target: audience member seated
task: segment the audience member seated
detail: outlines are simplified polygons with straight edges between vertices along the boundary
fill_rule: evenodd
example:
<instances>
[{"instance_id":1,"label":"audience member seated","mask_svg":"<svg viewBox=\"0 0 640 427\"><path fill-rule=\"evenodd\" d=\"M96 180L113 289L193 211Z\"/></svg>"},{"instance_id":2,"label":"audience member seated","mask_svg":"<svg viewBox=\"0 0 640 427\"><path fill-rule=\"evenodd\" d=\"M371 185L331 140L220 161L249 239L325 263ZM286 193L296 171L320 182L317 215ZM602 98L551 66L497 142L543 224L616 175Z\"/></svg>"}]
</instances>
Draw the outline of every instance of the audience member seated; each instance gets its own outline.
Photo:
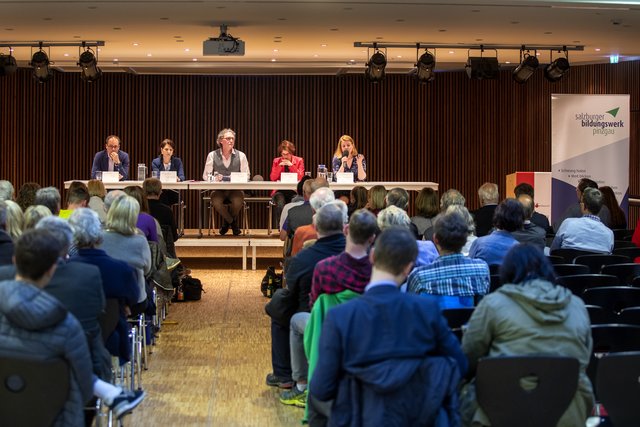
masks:
<instances>
[{"instance_id":1,"label":"audience member seated","mask_svg":"<svg viewBox=\"0 0 640 427\"><path fill-rule=\"evenodd\" d=\"M497 184L488 182L485 182L478 190L478 194L481 208L472 213L475 219L476 225L476 235L479 237L485 236L489 234L493 228L493 217L500 198Z\"/></svg>"},{"instance_id":2,"label":"audience member seated","mask_svg":"<svg viewBox=\"0 0 640 427\"><path fill-rule=\"evenodd\" d=\"M47 207L51 212L53 216L58 216L60 211L61 205L61 197L59 192L57 188L53 187L45 187L37 190L36 195L34 202L35 205L42 205Z\"/></svg>"},{"instance_id":3,"label":"audience member seated","mask_svg":"<svg viewBox=\"0 0 640 427\"><path fill-rule=\"evenodd\" d=\"M312 223L312 219L313 213L309 201L310 196L318 189L322 187L328 187L329 185L326 179L318 178L314 180L308 180L303 185L304 203L299 206L296 206L290 209L287 216L280 233L280 238L284 241L287 237L292 240L297 228L303 225L307 225Z\"/></svg>"},{"instance_id":4,"label":"audience member seated","mask_svg":"<svg viewBox=\"0 0 640 427\"><path fill-rule=\"evenodd\" d=\"M408 229L391 229L381 232L370 255L373 263L371 281L366 287L363 295L329 310L324 321L320 338L318 362L309 386L311 398L325 401L333 399L330 425L355 424L370 426L395 425L424 425L438 415L459 419L456 396L460 376L466 372L467 362L456 337L451 333L434 300L401 293L398 288L411 270L418 252L415 238ZM444 409L442 404L450 398L453 405ZM446 419L443 425L450 425Z\"/></svg>"},{"instance_id":5,"label":"audience member seated","mask_svg":"<svg viewBox=\"0 0 640 427\"><path fill-rule=\"evenodd\" d=\"M387 191L385 187L381 185L375 185L370 188L368 192L368 199L366 207L369 210L375 215L377 216L380 211L385 208L386 203L385 199Z\"/></svg>"},{"instance_id":6,"label":"audience member seated","mask_svg":"<svg viewBox=\"0 0 640 427\"><path fill-rule=\"evenodd\" d=\"M579 218L568 218L562 222L562 224L558 230L550 247L552 251L556 249L572 249L590 252L605 253L611 253L614 245L614 236L612 230L605 226L600 218L597 216L603 205L603 197L600 190L588 187L581 194L582 197L580 205L582 210L583 216Z\"/></svg>"},{"instance_id":7,"label":"audience member seated","mask_svg":"<svg viewBox=\"0 0 640 427\"><path fill-rule=\"evenodd\" d=\"M35 225L43 218L48 216L52 216L52 212L46 206L42 205L33 205L28 207L24 213L23 220L23 232L27 230L35 228Z\"/></svg>"},{"instance_id":8,"label":"audience member seated","mask_svg":"<svg viewBox=\"0 0 640 427\"><path fill-rule=\"evenodd\" d=\"M460 252L465 256L468 256L472 244L477 238L474 233L475 233L475 221L473 217L466 207L462 205L455 204L450 206L446 209L445 214L453 213L454 212L461 216L464 220L467 226L467 237L465 245L462 248ZM436 219L443 215L440 214Z\"/></svg>"},{"instance_id":9,"label":"audience member seated","mask_svg":"<svg viewBox=\"0 0 640 427\"><path fill-rule=\"evenodd\" d=\"M348 212L349 218L356 210L366 208L368 193L367 189L363 186L359 185L355 185L352 189L350 193L350 201L348 207Z\"/></svg>"},{"instance_id":10,"label":"audience member seated","mask_svg":"<svg viewBox=\"0 0 640 427\"><path fill-rule=\"evenodd\" d=\"M363 292L366 285L369 281L371 273L371 264L367 255L378 229L375 216L365 208L354 213L348 223L344 228L346 239L345 250L337 255L331 256L317 263L313 273L310 296L310 310L320 294L340 294L335 303L343 302ZM307 373L310 369L307 363L303 340L306 326L311 316L309 312L298 312L292 316L290 326L290 344L293 379L297 385L292 390L283 393L280 398L282 403L303 406L306 399L305 392L307 385ZM320 333L319 329L315 331L319 337ZM349 293L342 293L348 289Z\"/></svg>"},{"instance_id":11,"label":"audience member seated","mask_svg":"<svg viewBox=\"0 0 640 427\"><path fill-rule=\"evenodd\" d=\"M462 347L470 362L470 372L475 372L478 360L483 357L549 354L576 358L580 363L580 376L577 392L571 404L558 423L558 427L570 427L583 426L594 404L592 388L586 373L592 350L592 341L589 318L583 302L564 287L555 285L553 267L544 255L534 246L524 244L513 247L507 254L500 270L502 286L496 291L484 297L473 312L462 340ZM489 426L490 422L475 401L475 386L472 380L461 393L463 425Z\"/></svg>"},{"instance_id":12,"label":"audience member seated","mask_svg":"<svg viewBox=\"0 0 640 427\"><path fill-rule=\"evenodd\" d=\"M27 208L34 205L36 193L41 187L38 183L32 182L27 182L21 186L16 197L16 201L20 206L24 213L27 209Z\"/></svg>"},{"instance_id":13,"label":"audience member seated","mask_svg":"<svg viewBox=\"0 0 640 427\"><path fill-rule=\"evenodd\" d=\"M380 231L393 227L405 228L412 232L410 219L405 211L393 205L381 210L377 217L377 223ZM432 241L426 241L421 240L417 241L418 249L418 254L415 263L416 267L429 264L435 260L438 256L438 252L437 249Z\"/></svg>"},{"instance_id":14,"label":"audience member seated","mask_svg":"<svg viewBox=\"0 0 640 427\"><path fill-rule=\"evenodd\" d=\"M409 196L408 192L404 189L399 187L395 187L388 191L385 197L385 207L395 206L407 212L409 205ZM422 240L422 235L418 231L417 225L410 221L409 225L409 229L413 232L417 240Z\"/></svg>"},{"instance_id":15,"label":"audience member seated","mask_svg":"<svg viewBox=\"0 0 640 427\"><path fill-rule=\"evenodd\" d=\"M440 201L440 213L433 218L433 223L438 219L438 215L441 215L446 212L450 206L458 206L465 207L466 201L464 197L458 190L454 189L449 189L441 196ZM425 230L423 236L423 240L431 241L433 236L433 228ZM475 233L475 219L473 228ZM467 251L468 254L468 248Z\"/></svg>"},{"instance_id":16,"label":"audience member seated","mask_svg":"<svg viewBox=\"0 0 640 427\"><path fill-rule=\"evenodd\" d=\"M15 242L22 233L24 225L24 217L23 212L19 205L15 202L11 200L4 201L6 208L6 213L5 230L10 237Z\"/></svg>"},{"instance_id":17,"label":"audience member seated","mask_svg":"<svg viewBox=\"0 0 640 427\"><path fill-rule=\"evenodd\" d=\"M278 229L281 233L280 236L282 240L286 240L286 232L283 237L282 231L284 224L288 216L288 213L291 208L302 205L304 203L303 188L304 183L308 180L312 179L310 176L304 175L297 185L297 195L292 198L291 202L286 204L283 208L280 216Z\"/></svg>"},{"instance_id":18,"label":"audience member seated","mask_svg":"<svg viewBox=\"0 0 640 427\"><path fill-rule=\"evenodd\" d=\"M44 290L55 297L68 310L79 320L88 342L92 360L93 372L102 379L107 380L111 379L111 363L110 358L105 349L98 320L102 313L105 305L105 299L101 279L98 269L92 266L70 264L66 261L68 257L68 251L72 242L73 230L67 222L59 217L49 216L38 222L35 229L48 231L56 240L61 249L55 271L52 277ZM0 266L0 280L10 280L17 274L15 265Z\"/></svg>"},{"instance_id":19,"label":"audience member seated","mask_svg":"<svg viewBox=\"0 0 640 427\"><path fill-rule=\"evenodd\" d=\"M533 223L532 218L534 211L534 201L529 195L521 194L517 199L523 208L524 216L523 228L517 230L512 233L513 237L521 243L529 243L537 247L543 251L546 244L546 230Z\"/></svg>"},{"instance_id":20,"label":"audience member seated","mask_svg":"<svg viewBox=\"0 0 640 427\"><path fill-rule=\"evenodd\" d=\"M116 259L124 261L136 271L136 280L138 287L138 300L136 305L131 308L132 314L139 314L145 310L147 303L147 296L145 275L149 273L151 268L151 254L149 245L144 235L137 229L136 224L139 212L139 204L134 198L127 195L122 195L114 199L108 211L107 221L102 243L98 248L103 250L110 256Z\"/></svg>"},{"instance_id":21,"label":"audience member seated","mask_svg":"<svg viewBox=\"0 0 640 427\"><path fill-rule=\"evenodd\" d=\"M615 193L611 187L607 186L603 186L599 188L603 196L603 207L606 207L609 211L611 216L611 220L609 226L612 229L627 229L627 222L626 217L624 212L621 208L617 200Z\"/></svg>"},{"instance_id":22,"label":"audience member seated","mask_svg":"<svg viewBox=\"0 0 640 427\"><path fill-rule=\"evenodd\" d=\"M101 180L89 180L87 186L90 198L87 207L91 209L97 213L101 223L102 224L106 223L107 211L104 201L105 197L107 193L103 183Z\"/></svg>"},{"instance_id":23,"label":"audience member seated","mask_svg":"<svg viewBox=\"0 0 640 427\"><path fill-rule=\"evenodd\" d=\"M311 224L299 226L296 230L293 238L291 250L291 256L294 256L303 249L304 243L317 239L317 234L314 223ZM313 214L319 209L326 204L335 201L335 196L333 191L327 187L322 187L314 192L309 199L309 201Z\"/></svg>"},{"instance_id":24,"label":"audience member seated","mask_svg":"<svg viewBox=\"0 0 640 427\"><path fill-rule=\"evenodd\" d=\"M124 188L124 193L136 199L140 207L140 211L137 218L136 227L142 231L148 241L158 243L158 227L153 216L149 214L149 207L147 199L142 188L135 186L128 186Z\"/></svg>"},{"instance_id":25,"label":"audience member seated","mask_svg":"<svg viewBox=\"0 0 640 427\"><path fill-rule=\"evenodd\" d=\"M433 221L435 217L439 212L439 206L437 192L430 188L423 188L418 194L415 201L416 216L411 217L411 222L416 225L420 239L422 238L427 230L433 227Z\"/></svg>"},{"instance_id":26,"label":"audience member seated","mask_svg":"<svg viewBox=\"0 0 640 427\"><path fill-rule=\"evenodd\" d=\"M549 220L546 216L536 211L535 210L535 202L534 203L534 211L531 217L530 221L534 224L540 227L545 230L545 234L546 233L554 232L550 225ZM517 200L522 194L527 195L531 197L531 199L535 201L534 193L534 187L527 183L521 183L514 188L514 193Z\"/></svg>"},{"instance_id":27,"label":"audience member seated","mask_svg":"<svg viewBox=\"0 0 640 427\"><path fill-rule=\"evenodd\" d=\"M11 237L6 231L7 209L7 205L4 200L0 200L0 266L5 265L9 265L12 263L12 259L14 252L14 246L13 241Z\"/></svg>"},{"instance_id":28,"label":"audience member seated","mask_svg":"<svg viewBox=\"0 0 640 427\"><path fill-rule=\"evenodd\" d=\"M54 426L84 426L83 406L93 395L103 400L113 411L116 420L134 408L146 397L144 391L125 392L120 388L99 379L92 374L88 347L85 335L77 319L62 306L58 300L47 292L42 292L55 272L58 258L63 249L57 238L45 229L26 231L17 242L15 259L16 271L14 278L0 282L0 356L31 358L37 360L46 360L52 358L62 358L69 366L71 374L70 379L70 388L66 404L54 422Z\"/></svg>"},{"instance_id":29,"label":"audience member seated","mask_svg":"<svg viewBox=\"0 0 640 427\"><path fill-rule=\"evenodd\" d=\"M13 200L14 192L14 188L11 182L6 180L0 180L0 201Z\"/></svg>"},{"instance_id":30,"label":"audience member seated","mask_svg":"<svg viewBox=\"0 0 640 427\"><path fill-rule=\"evenodd\" d=\"M78 249L78 254L70 259L69 264L86 264L95 266L99 269L105 298L114 298L118 300L120 305L120 319L116 328L106 341L105 346L111 355L118 356L122 362L130 359L130 341L128 337L129 327L127 321L127 316L130 311L129 307L133 307L138 301L139 293L136 274L133 268L123 261L117 260L107 255L105 251L97 248L102 241L103 233L98 215L92 209L78 208L69 219L69 224L73 230L74 243Z\"/></svg>"},{"instance_id":31,"label":"audience member seated","mask_svg":"<svg viewBox=\"0 0 640 427\"><path fill-rule=\"evenodd\" d=\"M474 295L484 295L489 292L490 277L489 266L482 260L465 257L460 251L466 242L468 234L468 228L465 218L456 212L446 213L434 223L434 241L440 255L433 263L415 268L409 275L407 281L407 292L437 297L441 309L468 307L474 307Z\"/></svg>"},{"instance_id":32,"label":"audience member seated","mask_svg":"<svg viewBox=\"0 0 640 427\"><path fill-rule=\"evenodd\" d=\"M66 198L67 208L60 210L58 216L61 218L66 219L70 216L74 209L82 207L87 207L89 202L90 198L89 192L87 186L83 183L79 181L73 181L67 191Z\"/></svg>"},{"instance_id":33,"label":"audience member seated","mask_svg":"<svg viewBox=\"0 0 640 427\"><path fill-rule=\"evenodd\" d=\"M318 239L315 244L303 250L291 259L289 266L285 273L286 285L291 295L290 299L292 314L296 312L309 312L310 308L309 299L314 268L318 262L330 256L338 254L345 249L345 238L343 231L347 216L347 208L343 201L334 201L320 208L314 217L314 221L318 235ZM272 319L271 324L272 365L273 373L268 374L266 380L267 385L288 388L292 388L292 362L290 356L290 317L284 325ZM306 366L299 369L299 372L306 372Z\"/></svg>"},{"instance_id":34,"label":"audience member seated","mask_svg":"<svg viewBox=\"0 0 640 427\"><path fill-rule=\"evenodd\" d=\"M521 228L524 220L524 215L522 205L515 199L508 198L499 204L494 213L494 224L495 230L490 234L486 236L480 237L474 241L470 249L469 257L483 259L489 266L494 265L500 265L507 251L519 242L513 237L512 233Z\"/></svg>"},{"instance_id":35,"label":"audience member seated","mask_svg":"<svg viewBox=\"0 0 640 427\"><path fill-rule=\"evenodd\" d=\"M156 178L147 178L143 183L143 191L146 196L148 204L149 212L162 227L166 227L169 231L174 242L178 240L179 237L174 215L172 209L168 206L160 201L162 190L162 184L160 180ZM175 252L171 256L175 257Z\"/></svg>"},{"instance_id":36,"label":"audience member seated","mask_svg":"<svg viewBox=\"0 0 640 427\"><path fill-rule=\"evenodd\" d=\"M598 189L598 184L593 180L586 178L581 178L576 188L577 202L569 206L558 220L554 223L553 228L557 232L566 218L579 218L583 216L582 208L581 205L583 193L586 188ZM609 226L611 222L611 214L609 210L606 206L603 206L597 215L605 226Z\"/></svg>"}]
</instances>

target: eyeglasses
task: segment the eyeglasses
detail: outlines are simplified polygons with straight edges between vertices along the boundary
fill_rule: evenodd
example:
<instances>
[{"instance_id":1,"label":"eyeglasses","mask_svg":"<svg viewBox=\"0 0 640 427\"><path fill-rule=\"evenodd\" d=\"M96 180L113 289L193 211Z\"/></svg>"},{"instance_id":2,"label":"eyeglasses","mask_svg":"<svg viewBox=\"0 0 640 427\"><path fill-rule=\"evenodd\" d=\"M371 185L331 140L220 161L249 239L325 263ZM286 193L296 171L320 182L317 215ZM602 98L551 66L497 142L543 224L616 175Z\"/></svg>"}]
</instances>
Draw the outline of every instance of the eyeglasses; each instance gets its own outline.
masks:
<instances>
[{"instance_id":1,"label":"eyeglasses","mask_svg":"<svg viewBox=\"0 0 640 427\"><path fill-rule=\"evenodd\" d=\"M236 139L233 137L225 137L221 138L221 140L233 141Z\"/></svg>"},{"instance_id":2,"label":"eyeglasses","mask_svg":"<svg viewBox=\"0 0 640 427\"><path fill-rule=\"evenodd\" d=\"M108 148L114 149L118 149L119 147L119 145L107 145Z\"/></svg>"}]
</instances>

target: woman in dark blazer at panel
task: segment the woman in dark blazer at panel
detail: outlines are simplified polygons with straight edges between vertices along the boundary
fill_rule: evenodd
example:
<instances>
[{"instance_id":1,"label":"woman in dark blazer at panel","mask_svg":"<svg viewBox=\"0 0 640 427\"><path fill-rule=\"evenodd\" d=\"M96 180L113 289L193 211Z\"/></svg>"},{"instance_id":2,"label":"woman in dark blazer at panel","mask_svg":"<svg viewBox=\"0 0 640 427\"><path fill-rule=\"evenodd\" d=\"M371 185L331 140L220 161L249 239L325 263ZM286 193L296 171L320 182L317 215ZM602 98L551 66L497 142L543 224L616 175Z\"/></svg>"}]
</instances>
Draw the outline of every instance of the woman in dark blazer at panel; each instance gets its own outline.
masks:
<instances>
[{"instance_id":1,"label":"woman in dark blazer at panel","mask_svg":"<svg viewBox=\"0 0 640 427\"><path fill-rule=\"evenodd\" d=\"M159 172L164 171L176 171L178 181L184 181L185 179L183 164L180 158L174 156L175 144L171 139L164 139L160 145L160 155L152 161L152 175L159 178ZM178 194L172 191L163 191L160 197L160 201L168 206L178 203L179 199Z\"/></svg>"}]
</instances>

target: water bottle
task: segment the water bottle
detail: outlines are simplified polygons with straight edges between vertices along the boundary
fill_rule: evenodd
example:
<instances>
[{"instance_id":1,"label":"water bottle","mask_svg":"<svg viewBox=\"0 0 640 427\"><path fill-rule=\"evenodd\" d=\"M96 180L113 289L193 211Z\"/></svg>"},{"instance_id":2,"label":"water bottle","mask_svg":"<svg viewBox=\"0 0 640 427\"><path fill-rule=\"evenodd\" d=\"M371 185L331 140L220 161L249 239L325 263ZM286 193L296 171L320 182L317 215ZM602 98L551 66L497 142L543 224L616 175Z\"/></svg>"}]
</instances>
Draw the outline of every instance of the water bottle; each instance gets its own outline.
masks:
<instances>
[{"instance_id":1,"label":"water bottle","mask_svg":"<svg viewBox=\"0 0 640 427\"><path fill-rule=\"evenodd\" d=\"M317 177L320 178L327 179L327 169L325 165L323 164L319 164L321 165L318 165L317 173Z\"/></svg>"},{"instance_id":2,"label":"water bottle","mask_svg":"<svg viewBox=\"0 0 640 427\"><path fill-rule=\"evenodd\" d=\"M143 181L146 179L147 169L146 165L141 163L138 164L137 173L137 180L139 181Z\"/></svg>"}]
</instances>

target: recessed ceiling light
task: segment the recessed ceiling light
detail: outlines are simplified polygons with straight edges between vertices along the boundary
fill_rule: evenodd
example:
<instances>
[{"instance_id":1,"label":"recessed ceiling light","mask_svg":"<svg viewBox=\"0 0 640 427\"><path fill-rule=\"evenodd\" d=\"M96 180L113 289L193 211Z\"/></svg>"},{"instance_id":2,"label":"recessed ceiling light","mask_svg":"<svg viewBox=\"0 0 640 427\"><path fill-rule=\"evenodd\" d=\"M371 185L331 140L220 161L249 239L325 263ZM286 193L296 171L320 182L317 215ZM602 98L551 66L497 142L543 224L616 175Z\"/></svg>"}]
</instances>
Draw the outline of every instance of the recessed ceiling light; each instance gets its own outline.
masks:
<instances>
[{"instance_id":1,"label":"recessed ceiling light","mask_svg":"<svg viewBox=\"0 0 640 427\"><path fill-rule=\"evenodd\" d=\"M97 51L100 52L101 52L101 48L98 48Z\"/></svg>"},{"instance_id":2,"label":"recessed ceiling light","mask_svg":"<svg viewBox=\"0 0 640 427\"><path fill-rule=\"evenodd\" d=\"M536 56L540 56L542 54L540 52L536 52Z\"/></svg>"},{"instance_id":3,"label":"recessed ceiling light","mask_svg":"<svg viewBox=\"0 0 640 427\"><path fill-rule=\"evenodd\" d=\"M481 38L477 38L479 39L474 39L479 42L485 40Z\"/></svg>"},{"instance_id":4,"label":"recessed ceiling light","mask_svg":"<svg viewBox=\"0 0 640 427\"><path fill-rule=\"evenodd\" d=\"M189 52L191 50L189 48L185 48L184 50L185 52Z\"/></svg>"},{"instance_id":5,"label":"recessed ceiling light","mask_svg":"<svg viewBox=\"0 0 640 427\"><path fill-rule=\"evenodd\" d=\"M317 58L318 56L318 54L314 54L313 57Z\"/></svg>"},{"instance_id":6,"label":"recessed ceiling light","mask_svg":"<svg viewBox=\"0 0 640 427\"><path fill-rule=\"evenodd\" d=\"M178 40L174 40L179 43L183 43L185 41L181 39L176 39Z\"/></svg>"},{"instance_id":7,"label":"recessed ceiling light","mask_svg":"<svg viewBox=\"0 0 640 427\"><path fill-rule=\"evenodd\" d=\"M14 29L12 28L5 28L6 31L14 31Z\"/></svg>"},{"instance_id":8,"label":"recessed ceiling light","mask_svg":"<svg viewBox=\"0 0 640 427\"><path fill-rule=\"evenodd\" d=\"M509 61L505 61L505 64L511 64L511 62Z\"/></svg>"},{"instance_id":9,"label":"recessed ceiling light","mask_svg":"<svg viewBox=\"0 0 640 427\"><path fill-rule=\"evenodd\" d=\"M282 36L274 36L274 39L282 39Z\"/></svg>"},{"instance_id":10,"label":"recessed ceiling light","mask_svg":"<svg viewBox=\"0 0 640 427\"><path fill-rule=\"evenodd\" d=\"M179 35L175 35L175 36L172 37L178 39L182 38L183 37Z\"/></svg>"},{"instance_id":11,"label":"recessed ceiling light","mask_svg":"<svg viewBox=\"0 0 640 427\"><path fill-rule=\"evenodd\" d=\"M454 51L451 50L447 53L451 54L454 54Z\"/></svg>"},{"instance_id":12,"label":"recessed ceiling light","mask_svg":"<svg viewBox=\"0 0 640 427\"><path fill-rule=\"evenodd\" d=\"M397 55L397 58L402 58L402 55Z\"/></svg>"},{"instance_id":13,"label":"recessed ceiling light","mask_svg":"<svg viewBox=\"0 0 640 427\"><path fill-rule=\"evenodd\" d=\"M153 55L151 53L147 53L147 57L151 57Z\"/></svg>"},{"instance_id":14,"label":"recessed ceiling light","mask_svg":"<svg viewBox=\"0 0 640 427\"><path fill-rule=\"evenodd\" d=\"M599 48L595 48L596 53L597 52L600 52L602 50Z\"/></svg>"},{"instance_id":15,"label":"recessed ceiling light","mask_svg":"<svg viewBox=\"0 0 640 427\"><path fill-rule=\"evenodd\" d=\"M272 57L271 62L276 62L276 60L277 59L273 58Z\"/></svg>"},{"instance_id":16,"label":"recessed ceiling light","mask_svg":"<svg viewBox=\"0 0 640 427\"><path fill-rule=\"evenodd\" d=\"M199 60L197 58L193 58L193 59L191 60L195 62Z\"/></svg>"},{"instance_id":17,"label":"recessed ceiling light","mask_svg":"<svg viewBox=\"0 0 640 427\"><path fill-rule=\"evenodd\" d=\"M120 60L118 58L114 58L113 61L113 62L117 62Z\"/></svg>"},{"instance_id":18,"label":"recessed ceiling light","mask_svg":"<svg viewBox=\"0 0 640 427\"><path fill-rule=\"evenodd\" d=\"M113 27L113 30L118 30L116 31L121 30L123 29L120 27Z\"/></svg>"},{"instance_id":19,"label":"recessed ceiling light","mask_svg":"<svg viewBox=\"0 0 640 427\"><path fill-rule=\"evenodd\" d=\"M277 52L280 50L277 49L273 49L273 52Z\"/></svg>"},{"instance_id":20,"label":"recessed ceiling light","mask_svg":"<svg viewBox=\"0 0 640 427\"><path fill-rule=\"evenodd\" d=\"M331 28L330 31L335 32L340 30L337 28Z\"/></svg>"},{"instance_id":21,"label":"recessed ceiling light","mask_svg":"<svg viewBox=\"0 0 640 427\"><path fill-rule=\"evenodd\" d=\"M64 53L63 56L67 57L70 55L68 53Z\"/></svg>"},{"instance_id":22,"label":"recessed ceiling light","mask_svg":"<svg viewBox=\"0 0 640 427\"><path fill-rule=\"evenodd\" d=\"M136 42L135 43L134 41L133 46L137 46L136 47L140 45Z\"/></svg>"},{"instance_id":23,"label":"recessed ceiling light","mask_svg":"<svg viewBox=\"0 0 640 427\"><path fill-rule=\"evenodd\" d=\"M321 47L327 47L327 44L321 44Z\"/></svg>"},{"instance_id":24,"label":"recessed ceiling light","mask_svg":"<svg viewBox=\"0 0 640 427\"><path fill-rule=\"evenodd\" d=\"M444 29L440 29L437 31L441 32L445 32L448 30Z\"/></svg>"},{"instance_id":25,"label":"recessed ceiling light","mask_svg":"<svg viewBox=\"0 0 640 427\"><path fill-rule=\"evenodd\" d=\"M283 41L281 40L274 40L274 43L280 43Z\"/></svg>"}]
</instances>

